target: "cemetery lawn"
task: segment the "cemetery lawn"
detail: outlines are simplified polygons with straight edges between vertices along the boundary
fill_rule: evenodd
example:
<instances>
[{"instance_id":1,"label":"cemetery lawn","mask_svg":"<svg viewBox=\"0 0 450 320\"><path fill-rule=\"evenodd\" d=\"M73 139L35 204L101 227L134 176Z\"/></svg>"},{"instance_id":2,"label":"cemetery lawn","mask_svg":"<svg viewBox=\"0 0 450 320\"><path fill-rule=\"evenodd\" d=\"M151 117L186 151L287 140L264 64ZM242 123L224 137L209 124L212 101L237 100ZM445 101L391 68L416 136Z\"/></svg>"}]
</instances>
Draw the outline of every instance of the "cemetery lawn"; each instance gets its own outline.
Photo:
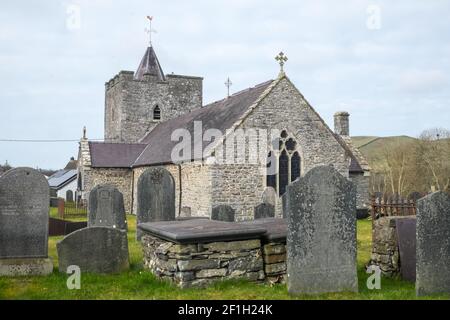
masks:
<instances>
[{"instance_id":1,"label":"cemetery lawn","mask_svg":"<svg viewBox=\"0 0 450 320\"><path fill-rule=\"evenodd\" d=\"M270 286L266 284L255 284L243 281L224 281L202 289L180 289L169 283L158 280L149 272L143 269L142 258L142 251L135 239L135 216L128 215L129 234L128 235L131 267L129 271L118 275L105 275L83 274L81 278L81 290L68 290L66 286L67 275L58 273L58 263L56 249L56 243L63 237L49 237L49 255L53 260L55 268L52 275L40 277L20 277L12 278L0 277L0 299L201 299L311 299L416 299L414 284L397 279L381 278L381 290L367 290L366 281L368 276L365 272L365 264L369 261L371 246L371 221L363 220L358 221L358 263L359 293L338 293L309 296L305 295L293 297L289 296L285 285L281 284ZM449 299L449 295L428 296L426 299Z\"/></svg>"}]
</instances>

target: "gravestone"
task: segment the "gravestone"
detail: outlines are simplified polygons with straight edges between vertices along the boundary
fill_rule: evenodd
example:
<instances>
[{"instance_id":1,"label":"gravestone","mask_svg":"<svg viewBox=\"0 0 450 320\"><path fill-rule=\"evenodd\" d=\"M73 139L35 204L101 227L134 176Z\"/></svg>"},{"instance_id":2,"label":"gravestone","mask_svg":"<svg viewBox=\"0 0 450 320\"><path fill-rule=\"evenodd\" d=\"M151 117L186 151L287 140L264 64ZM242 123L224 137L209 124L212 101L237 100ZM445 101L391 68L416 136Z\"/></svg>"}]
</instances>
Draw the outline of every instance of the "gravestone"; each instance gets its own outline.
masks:
<instances>
[{"instance_id":1,"label":"gravestone","mask_svg":"<svg viewBox=\"0 0 450 320\"><path fill-rule=\"evenodd\" d=\"M275 215L275 209L274 205L265 203L261 203L254 208L254 219L271 218L273 218Z\"/></svg>"},{"instance_id":2,"label":"gravestone","mask_svg":"<svg viewBox=\"0 0 450 320\"><path fill-rule=\"evenodd\" d=\"M126 214L125 213L124 202L122 193L115 187L111 185L96 185L89 194L89 216L88 225L89 227L96 226L103 226L121 229L122 230L127 230Z\"/></svg>"},{"instance_id":3,"label":"gravestone","mask_svg":"<svg viewBox=\"0 0 450 320\"><path fill-rule=\"evenodd\" d=\"M296 294L304 293L313 294L330 292L349 291L357 292L358 288L356 261L356 189L354 185L330 166L320 166L312 169L303 177L291 184L288 190L287 201L288 210L287 257L288 289L289 293Z\"/></svg>"},{"instance_id":4,"label":"gravestone","mask_svg":"<svg viewBox=\"0 0 450 320\"><path fill-rule=\"evenodd\" d=\"M289 211L288 208L287 196L287 192L289 188L289 186L287 186L287 191L281 196L282 204L282 216L285 220L287 217L287 215Z\"/></svg>"},{"instance_id":5,"label":"gravestone","mask_svg":"<svg viewBox=\"0 0 450 320\"><path fill-rule=\"evenodd\" d=\"M397 236L400 260L400 274L403 279L408 281L415 282L416 276L416 218L414 215L409 217L398 217L395 221L396 226L395 227Z\"/></svg>"},{"instance_id":6,"label":"gravestone","mask_svg":"<svg viewBox=\"0 0 450 320\"><path fill-rule=\"evenodd\" d=\"M73 265L79 266L82 273L86 272L97 273L117 273L129 269L129 261L127 232L119 229L107 227L90 227L78 230L66 236L64 239L57 243L57 247L59 263L59 271L65 273L68 266Z\"/></svg>"},{"instance_id":7,"label":"gravestone","mask_svg":"<svg viewBox=\"0 0 450 320\"><path fill-rule=\"evenodd\" d=\"M262 203L269 204L273 206L275 206L278 198L277 194L274 188L272 187L266 187L261 197Z\"/></svg>"},{"instance_id":8,"label":"gravestone","mask_svg":"<svg viewBox=\"0 0 450 320\"><path fill-rule=\"evenodd\" d=\"M138 179L137 188L137 224L148 222L161 221L170 221L175 220L175 185L174 180L169 171L162 167L153 167L144 171ZM136 234L139 241L143 233L142 232L138 229Z\"/></svg>"},{"instance_id":9,"label":"gravestone","mask_svg":"<svg viewBox=\"0 0 450 320\"><path fill-rule=\"evenodd\" d=\"M51 273L53 268L52 262L48 257L48 235L49 213L50 192L47 180L40 172L30 168L16 168L8 171L0 177L0 275L14 276L19 275L41 275Z\"/></svg>"},{"instance_id":10,"label":"gravestone","mask_svg":"<svg viewBox=\"0 0 450 320\"><path fill-rule=\"evenodd\" d=\"M415 191L413 192L411 192L408 196L408 200L414 200L412 201L417 202L417 200L418 200L423 197L423 194L419 192Z\"/></svg>"},{"instance_id":11,"label":"gravestone","mask_svg":"<svg viewBox=\"0 0 450 320\"><path fill-rule=\"evenodd\" d=\"M416 295L421 296L430 294L445 293L450 293L450 195L441 191L438 191L418 200L417 206L416 249Z\"/></svg>"},{"instance_id":12,"label":"gravestone","mask_svg":"<svg viewBox=\"0 0 450 320\"><path fill-rule=\"evenodd\" d=\"M235 211L231 206L227 205L219 205L212 208L211 220L215 220L229 222L234 222L235 218Z\"/></svg>"}]
</instances>

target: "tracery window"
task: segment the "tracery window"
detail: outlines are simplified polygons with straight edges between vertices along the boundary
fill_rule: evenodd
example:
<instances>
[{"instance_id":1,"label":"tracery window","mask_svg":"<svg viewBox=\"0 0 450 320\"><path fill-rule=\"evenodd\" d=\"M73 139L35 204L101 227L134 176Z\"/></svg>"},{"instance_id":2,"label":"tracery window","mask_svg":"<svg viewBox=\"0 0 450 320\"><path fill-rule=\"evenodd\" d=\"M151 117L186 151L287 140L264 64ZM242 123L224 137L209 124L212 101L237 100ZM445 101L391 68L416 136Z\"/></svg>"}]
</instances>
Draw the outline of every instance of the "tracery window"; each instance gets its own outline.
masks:
<instances>
[{"instance_id":1,"label":"tracery window","mask_svg":"<svg viewBox=\"0 0 450 320\"><path fill-rule=\"evenodd\" d=\"M281 197L286 191L287 185L297 179L301 174L301 159L299 151L297 149L297 143L294 138L289 136L286 130L281 131L280 138L273 140L272 145L273 150L268 153L267 164L266 185L274 188Z\"/></svg>"}]
</instances>

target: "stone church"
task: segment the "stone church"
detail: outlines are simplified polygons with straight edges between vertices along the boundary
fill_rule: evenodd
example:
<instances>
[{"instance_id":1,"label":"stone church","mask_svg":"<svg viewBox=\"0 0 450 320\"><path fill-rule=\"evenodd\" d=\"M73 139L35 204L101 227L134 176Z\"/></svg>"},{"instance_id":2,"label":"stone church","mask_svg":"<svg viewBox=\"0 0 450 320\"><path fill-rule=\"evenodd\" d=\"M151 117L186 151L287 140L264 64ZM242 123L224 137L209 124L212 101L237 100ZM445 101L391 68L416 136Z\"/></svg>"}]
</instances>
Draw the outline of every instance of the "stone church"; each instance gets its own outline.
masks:
<instances>
[{"instance_id":1,"label":"stone church","mask_svg":"<svg viewBox=\"0 0 450 320\"><path fill-rule=\"evenodd\" d=\"M171 74L164 74L153 47L149 45L136 71L121 71L105 84L104 142L89 141L85 131L80 142L78 159L78 195L87 200L89 192L96 184L107 183L115 185L123 194L127 212L136 214L137 182L141 174L148 168L154 166L163 166L172 174L175 184L175 206L178 216L210 216L213 207L222 204L230 205L236 211L236 220L247 220L253 218L254 207L261 203L264 190L268 187L274 187L278 196L283 195L288 184L315 166L330 165L356 184L358 210L368 210L368 184L370 169L360 152L353 146L349 133L349 113L337 112L334 117L334 133L290 80L283 70L285 58L282 53L277 57L282 69L277 77L228 96L221 100L203 106L202 77ZM184 147L181 159L174 160L174 150L179 150L180 138L177 133L183 133ZM262 151L264 163L249 161ZM222 161L225 150L230 151L232 161ZM281 200L277 198L276 216L281 216ZM242 153L236 152L235 147L239 144L247 146ZM233 132L244 132L244 138L238 141ZM258 134L262 132L276 132L277 136ZM216 133L212 140L211 130Z\"/></svg>"}]
</instances>

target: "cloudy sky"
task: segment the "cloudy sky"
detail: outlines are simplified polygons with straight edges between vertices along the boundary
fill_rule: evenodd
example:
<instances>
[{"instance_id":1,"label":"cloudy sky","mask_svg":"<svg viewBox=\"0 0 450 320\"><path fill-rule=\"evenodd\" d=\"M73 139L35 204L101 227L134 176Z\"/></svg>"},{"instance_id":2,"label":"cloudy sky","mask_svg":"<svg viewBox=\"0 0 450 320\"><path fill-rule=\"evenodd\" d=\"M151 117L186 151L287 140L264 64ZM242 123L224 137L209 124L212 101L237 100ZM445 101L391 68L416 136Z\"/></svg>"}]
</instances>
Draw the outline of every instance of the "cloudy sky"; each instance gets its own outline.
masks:
<instances>
[{"instance_id":1,"label":"cloudy sky","mask_svg":"<svg viewBox=\"0 0 450 320\"><path fill-rule=\"evenodd\" d=\"M146 15L154 15L153 43L165 73L204 76L204 104L226 96L224 82L229 75L233 83L231 91L237 91L275 77L279 68L273 57L282 49L289 59L285 66L286 73L307 99L332 127L332 114L340 109L351 112L351 135L416 135L428 127L450 127L450 1L429 1L363 1L261 1L225 0L221 1L113 0L30 1L17 0L0 3L0 139L71 140L80 138L84 124L89 138L103 139L104 83L121 70L135 70L147 46ZM77 156L78 142L0 142L0 164L7 160L11 165L58 169L63 167L71 156Z\"/></svg>"}]
</instances>

